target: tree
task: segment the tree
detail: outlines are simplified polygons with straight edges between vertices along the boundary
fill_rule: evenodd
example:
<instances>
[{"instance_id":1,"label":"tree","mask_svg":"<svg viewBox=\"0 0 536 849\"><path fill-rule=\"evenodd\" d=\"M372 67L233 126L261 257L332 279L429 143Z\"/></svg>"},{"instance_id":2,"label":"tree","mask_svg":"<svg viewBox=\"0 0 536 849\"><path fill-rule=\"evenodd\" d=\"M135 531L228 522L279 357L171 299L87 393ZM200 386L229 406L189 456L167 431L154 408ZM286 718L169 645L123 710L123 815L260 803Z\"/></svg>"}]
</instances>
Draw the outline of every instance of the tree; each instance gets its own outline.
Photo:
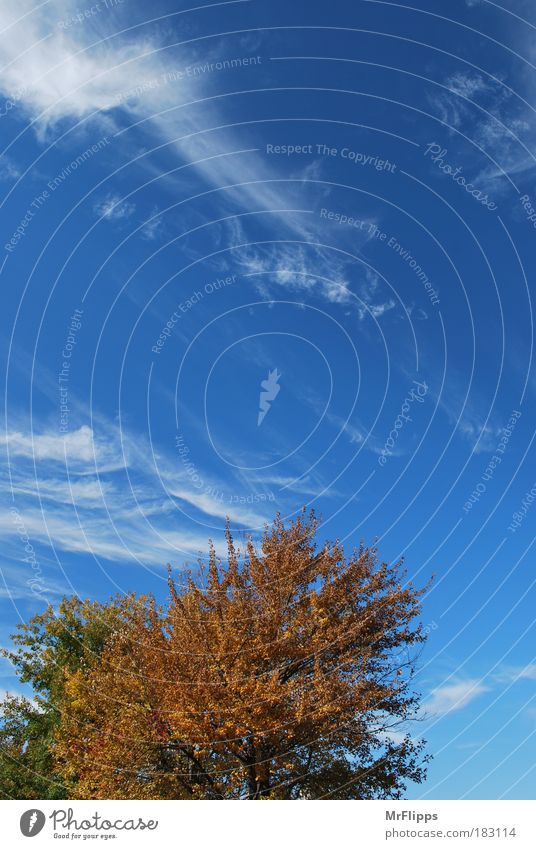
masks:
<instances>
[{"instance_id":1,"label":"tree","mask_svg":"<svg viewBox=\"0 0 536 849\"><path fill-rule=\"evenodd\" d=\"M0 799L22 799L63 798L65 794L64 785L59 775L54 776L52 752L50 748L51 738L51 723L49 714L36 708L32 701L23 697L16 697L8 694L4 699L2 705L2 718L0 724Z\"/></svg>"},{"instance_id":2,"label":"tree","mask_svg":"<svg viewBox=\"0 0 536 849\"><path fill-rule=\"evenodd\" d=\"M13 638L14 650L3 650L2 654L9 659L22 683L31 684L34 694L33 699L7 695L1 704L0 731L0 799L57 799L66 798L68 791L62 775L55 769L55 733L60 717L58 708L64 697L66 683L78 670L84 675L95 664L106 642L115 631L124 631L134 610L145 609L145 600L129 596L113 599L107 604L64 598L56 611L51 606L28 622L20 624Z\"/></svg>"},{"instance_id":3,"label":"tree","mask_svg":"<svg viewBox=\"0 0 536 849\"><path fill-rule=\"evenodd\" d=\"M416 716L419 700L412 687L416 651L425 638L418 617L422 592L405 581L402 564L379 563L376 549L362 546L347 556L338 541L316 548L317 520L304 512L286 526L280 516L265 530L259 548L248 538L241 553L227 528L227 559L221 563L212 544L206 564L201 561L195 578L190 572L182 586L169 574L170 602L162 612L149 599L128 617L128 628L116 629L91 666L66 670L54 747L55 765L72 793L81 798L191 798L196 799L401 798L408 780L422 781L426 765L422 742L394 729Z\"/></svg>"}]
</instances>

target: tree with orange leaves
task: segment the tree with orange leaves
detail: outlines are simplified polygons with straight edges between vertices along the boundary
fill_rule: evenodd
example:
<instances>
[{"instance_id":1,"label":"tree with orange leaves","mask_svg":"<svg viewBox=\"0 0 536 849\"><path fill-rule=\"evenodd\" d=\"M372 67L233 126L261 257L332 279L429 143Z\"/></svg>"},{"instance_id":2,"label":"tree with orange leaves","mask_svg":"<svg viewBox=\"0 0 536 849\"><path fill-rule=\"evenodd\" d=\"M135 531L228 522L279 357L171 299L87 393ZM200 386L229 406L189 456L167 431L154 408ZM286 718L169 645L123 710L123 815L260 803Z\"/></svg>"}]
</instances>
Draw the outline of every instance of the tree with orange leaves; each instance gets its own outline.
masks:
<instances>
[{"instance_id":1,"label":"tree with orange leaves","mask_svg":"<svg viewBox=\"0 0 536 849\"><path fill-rule=\"evenodd\" d=\"M339 541L316 548L317 519L304 511L288 525L278 516L257 545L249 538L240 552L227 528L227 559L221 563L213 546L195 578L190 572L182 586L169 574L170 599L163 611L150 601L132 613L124 630L116 629L90 669L83 667L67 673L54 745L54 761L72 796L79 798L179 798L196 799L401 798L408 780L420 782L424 776L423 743L408 734L408 721L416 718L419 702L412 685L416 651L426 638L418 618L422 591L407 583L400 564L379 563L376 549L362 547L346 555Z\"/></svg>"}]
</instances>

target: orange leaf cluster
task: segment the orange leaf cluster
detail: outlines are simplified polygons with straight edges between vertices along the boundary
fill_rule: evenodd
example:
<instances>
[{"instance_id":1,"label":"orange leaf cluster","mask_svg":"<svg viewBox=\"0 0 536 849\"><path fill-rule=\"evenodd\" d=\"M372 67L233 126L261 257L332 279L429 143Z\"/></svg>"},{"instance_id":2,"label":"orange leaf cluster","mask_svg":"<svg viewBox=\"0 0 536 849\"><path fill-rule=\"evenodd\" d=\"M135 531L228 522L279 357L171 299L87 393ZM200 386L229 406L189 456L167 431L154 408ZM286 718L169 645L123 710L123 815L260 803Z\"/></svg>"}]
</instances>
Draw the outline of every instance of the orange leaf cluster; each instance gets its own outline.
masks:
<instances>
[{"instance_id":1,"label":"orange leaf cluster","mask_svg":"<svg viewBox=\"0 0 536 849\"><path fill-rule=\"evenodd\" d=\"M59 770L79 798L244 798L248 799L337 798L390 798L400 796L406 779L422 780L421 745L407 735L390 738L388 729L413 717L418 701L411 689L413 665L411 648L424 641L421 628L414 624L422 593L410 585L403 587L400 564L378 563L376 550L362 547L347 557L339 542L316 547L317 520L304 512L287 527L279 516L265 532L258 548L250 538L239 551L228 528L226 562L220 562L213 547L195 577L190 573L182 586L169 576L170 601L162 611L151 601L130 609L123 628L117 628L92 667L68 673L54 752Z\"/></svg>"}]
</instances>

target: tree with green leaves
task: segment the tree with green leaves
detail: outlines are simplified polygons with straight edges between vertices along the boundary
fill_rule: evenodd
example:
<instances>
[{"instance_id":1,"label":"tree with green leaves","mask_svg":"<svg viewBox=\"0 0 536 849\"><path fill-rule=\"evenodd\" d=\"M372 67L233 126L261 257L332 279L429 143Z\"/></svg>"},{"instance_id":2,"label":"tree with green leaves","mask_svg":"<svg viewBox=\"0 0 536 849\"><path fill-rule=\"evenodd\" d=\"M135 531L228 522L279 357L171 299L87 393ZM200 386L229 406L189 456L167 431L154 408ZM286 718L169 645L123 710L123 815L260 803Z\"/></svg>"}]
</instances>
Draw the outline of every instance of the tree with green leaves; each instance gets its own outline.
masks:
<instances>
[{"instance_id":1,"label":"tree with green leaves","mask_svg":"<svg viewBox=\"0 0 536 849\"><path fill-rule=\"evenodd\" d=\"M58 708L64 698L66 682L77 671L87 674L100 655L106 643L116 631L128 628L128 621L134 610L144 608L144 600L129 596L113 599L105 604L80 600L76 597L64 598L56 611L50 604L43 613L35 616L27 623L19 624L13 638L14 649L1 651L12 665L21 683L31 685L34 694L32 699L7 694L0 706L0 799L59 799L68 797L68 792L63 778L55 766L55 737L60 719Z\"/></svg>"}]
</instances>

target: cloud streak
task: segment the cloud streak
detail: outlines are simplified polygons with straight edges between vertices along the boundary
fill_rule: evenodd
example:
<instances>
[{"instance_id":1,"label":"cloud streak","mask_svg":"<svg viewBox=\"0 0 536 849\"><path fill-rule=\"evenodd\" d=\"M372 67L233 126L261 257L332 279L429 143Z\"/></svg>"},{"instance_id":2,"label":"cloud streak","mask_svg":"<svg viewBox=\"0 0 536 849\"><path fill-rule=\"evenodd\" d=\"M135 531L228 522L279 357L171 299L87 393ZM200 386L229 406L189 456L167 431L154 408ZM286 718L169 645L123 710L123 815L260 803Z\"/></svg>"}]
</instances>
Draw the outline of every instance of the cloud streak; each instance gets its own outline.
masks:
<instances>
[{"instance_id":1,"label":"cloud streak","mask_svg":"<svg viewBox=\"0 0 536 849\"><path fill-rule=\"evenodd\" d=\"M212 536L219 540L221 528L227 516L237 525L254 528L262 525L267 517L261 505L227 504L209 493L224 490L223 482L203 473L208 492L199 491L192 483L184 469L166 451L155 450L144 436L123 430L101 416L95 418L96 431L85 424L65 436L44 430L36 434L27 433L20 427L3 436L0 444L10 452L11 477L0 488L5 497L9 496L19 512L25 532L33 545L50 546L61 551L91 554L95 557L115 561L137 561L141 564L163 566L169 559L195 555L206 550L208 538ZM9 509L0 512L0 537L11 541L13 557L17 557L19 532ZM206 525L207 518L217 521L220 531L215 532L212 525Z\"/></svg>"},{"instance_id":2,"label":"cloud streak","mask_svg":"<svg viewBox=\"0 0 536 849\"><path fill-rule=\"evenodd\" d=\"M489 686L484 685L480 679L471 678L469 679L460 680L432 689L429 699L423 705L425 711L436 716L443 716L466 707L477 698L484 693L490 690Z\"/></svg>"}]
</instances>

